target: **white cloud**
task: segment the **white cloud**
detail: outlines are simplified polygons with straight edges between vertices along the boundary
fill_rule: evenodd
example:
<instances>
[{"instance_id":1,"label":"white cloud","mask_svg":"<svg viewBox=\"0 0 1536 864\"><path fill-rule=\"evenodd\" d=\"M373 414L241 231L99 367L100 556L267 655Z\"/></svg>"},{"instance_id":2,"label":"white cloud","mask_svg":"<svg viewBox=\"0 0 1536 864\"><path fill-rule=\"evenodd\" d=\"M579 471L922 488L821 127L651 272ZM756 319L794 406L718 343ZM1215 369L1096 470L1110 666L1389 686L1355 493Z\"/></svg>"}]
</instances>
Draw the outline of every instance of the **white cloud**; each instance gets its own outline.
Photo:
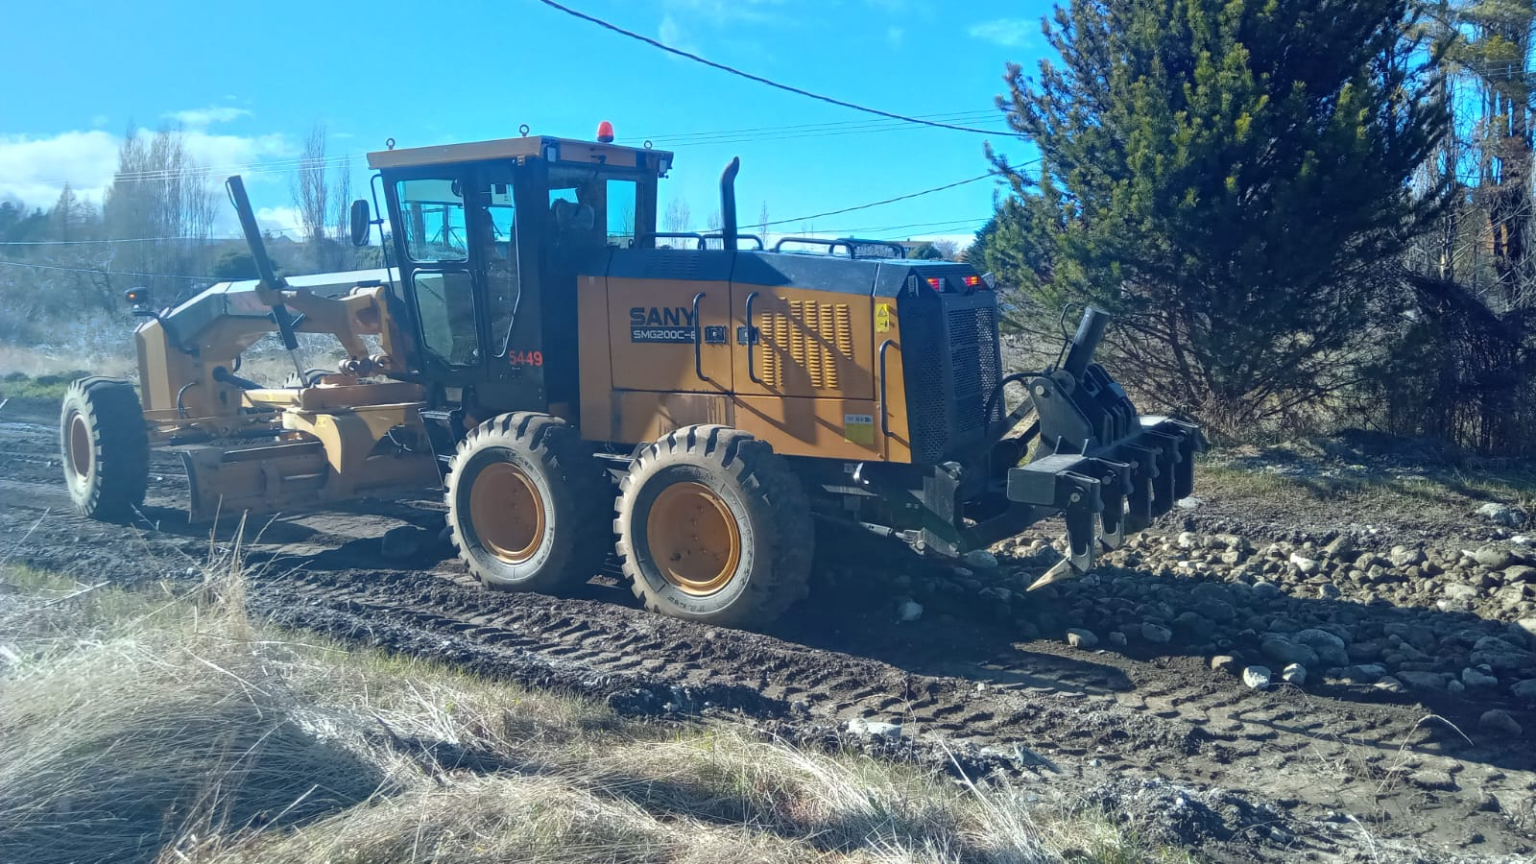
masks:
<instances>
[{"instance_id":1,"label":"white cloud","mask_svg":"<svg viewBox=\"0 0 1536 864\"><path fill-rule=\"evenodd\" d=\"M22 135L0 135L0 200L19 200L32 207L49 207L57 199L66 181L79 193L100 202L103 192L110 183L117 160L118 138L103 130L66 132L56 136L36 138Z\"/></svg>"},{"instance_id":2,"label":"white cloud","mask_svg":"<svg viewBox=\"0 0 1536 864\"><path fill-rule=\"evenodd\" d=\"M100 130L66 132L51 136L0 135L0 200L19 200L30 206L48 207L56 200L66 182L79 194L101 202L117 167L121 137ZM218 135L195 129L182 133L183 141L192 160L210 169L213 181L220 184L227 175L238 172L247 173L249 182L270 179L286 182L288 166L279 166L251 175L252 164L291 157L298 151L283 134L252 136Z\"/></svg>"},{"instance_id":3,"label":"white cloud","mask_svg":"<svg viewBox=\"0 0 1536 864\"><path fill-rule=\"evenodd\" d=\"M172 119L188 127L201 128L216 123L226 123L252 114L249 110L227 106L210 106L203 108L168 112L162 116L167 119Z\"/></svg>"},{"instance_id":4,"label":"white cloud","mask_svg":"<svg viewBox=\"0 0 1536 864\"><path fill-rule=\"evenodd\" d=\"M298 209L290 206L264 207L257 209L256 214L258 226L264 231L284 232L286 236L297 237L302 224Z\"/></svg>"},{"instance_id":5,"label":"white cloud","mask_svg":"<svg viewBox=\"0 0 1536 864\"><path fill-rule=\"evenodd\" d=\"M969 28L968 32L971 37L1005 47L1019 47L1027 44L1038 30L1038 24L1027 19L1013 18L1003 18L977 23Z\"/></svg>"}]
</instances>

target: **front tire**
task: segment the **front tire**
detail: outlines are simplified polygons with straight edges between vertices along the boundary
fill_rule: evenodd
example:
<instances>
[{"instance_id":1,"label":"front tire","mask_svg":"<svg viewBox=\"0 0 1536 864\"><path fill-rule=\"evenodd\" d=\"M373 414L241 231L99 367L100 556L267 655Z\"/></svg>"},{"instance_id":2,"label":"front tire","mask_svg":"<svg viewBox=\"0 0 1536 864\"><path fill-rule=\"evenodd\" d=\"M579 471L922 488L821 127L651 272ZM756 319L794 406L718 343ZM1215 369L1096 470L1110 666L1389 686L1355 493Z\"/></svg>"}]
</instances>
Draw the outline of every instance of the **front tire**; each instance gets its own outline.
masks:
<instances>
[{"instance_id":1,"label":"front tire","mask_svg":"<svg viewBox=\"0 0 1536 864\"><path fill-rule=\"evenodd\" d=\"M552 593L584 582L598 571L611 538L607 531L613 488L590 448L564 420L544 414L521 412L496 416L470 431L452 459L446 493L450 536L459 556L486 588Z\"/></svg>"},{"instance_id":2,"label":"front tire","mask_svg":"<svg viewBox=\"0 0 1536 864\"><path fill-rule=\"evenodd\" d=\"M140 401L130 383L109 378L91 377L72 381L63 399L61 414L61 452L67 489L77 512L85 516L106 521L130 518L143 503L147 490L149 462L148 434Z\"/></svg>"},{"instance_id":3,"label":"front tire","mask_svg":"<svg viewBox=\"0 0 1536 864\"><path fill-rule=\"evenodd\" d=\"M621 482L615 527L618 553L635 594L653 611L680 618L731 627L759 628L779 618L792 604L806 596L814 548L814 529L808 500L796 476L770 446L747 433L721 426L694 426L682 428L643 448Z\"/></svg>"}]
</instances>

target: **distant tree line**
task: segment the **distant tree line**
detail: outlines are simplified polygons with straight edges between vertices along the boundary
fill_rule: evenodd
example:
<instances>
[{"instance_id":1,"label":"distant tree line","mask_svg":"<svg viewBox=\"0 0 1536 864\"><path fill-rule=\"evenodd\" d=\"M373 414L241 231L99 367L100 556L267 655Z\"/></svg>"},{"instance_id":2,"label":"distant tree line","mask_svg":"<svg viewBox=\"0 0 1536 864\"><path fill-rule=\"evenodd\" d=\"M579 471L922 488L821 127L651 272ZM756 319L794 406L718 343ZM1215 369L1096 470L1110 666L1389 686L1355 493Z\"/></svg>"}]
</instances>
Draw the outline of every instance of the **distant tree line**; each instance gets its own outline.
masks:
<instances>
[{"instance_id":1,"label":"distant tree line","mask_svg":"<svg viewBox=\"0 0 1536 864\"><path fill-rule=\"evenodd\" d=\"M0 201L0 263L0 301L10 314L0 319L0 340L26 344L49 339L60 322L127 317L122 294L129 287L150 287L158 304L171 305L220 280L256 278L255 264L237 230L215 231L215 223L234 225L220 177L191 157L180 130L166 126L154 132L131 128L121 141L114 178L99 202L85 199L68 184L47 208ZM326 128L317 124L306 138L289 189L300 224L297 238L271 231L266 235L267 247L280 271L289 274L331 271L376 266L376 249L355 250L347 239L350 190L350 161L326 157Z\"/></svg>"},{"instance_id":2,"label":"distant tree line","mask_svg":"<svg viewBox=\"0 0 1536 864\"><path fill-rule=\"evenodd\" d=\"M1011 325L1053 352L1059 310L1068 304L1093 304L1117 316L1103 357L1148 411L1180 411L1199 418L1221 438L1251 439L1352 424L1412 435L1433 435L1492 455L1536 452L1536 353L1529 312L1536 303L1536 261L1532 255L1531 33L1536 10L1532 1L1418 0L1298 0L1269 4L1198 0L1071 0L1042 28L1059 58L1042 62L1035 77L1010 64L1000 106L1017 135L1039 148L1039 163L1014 163L1000 151L988 156L1007 180L1006 194L966 255L995 276L1010 295Z\"/></svg>"}]
</instances>

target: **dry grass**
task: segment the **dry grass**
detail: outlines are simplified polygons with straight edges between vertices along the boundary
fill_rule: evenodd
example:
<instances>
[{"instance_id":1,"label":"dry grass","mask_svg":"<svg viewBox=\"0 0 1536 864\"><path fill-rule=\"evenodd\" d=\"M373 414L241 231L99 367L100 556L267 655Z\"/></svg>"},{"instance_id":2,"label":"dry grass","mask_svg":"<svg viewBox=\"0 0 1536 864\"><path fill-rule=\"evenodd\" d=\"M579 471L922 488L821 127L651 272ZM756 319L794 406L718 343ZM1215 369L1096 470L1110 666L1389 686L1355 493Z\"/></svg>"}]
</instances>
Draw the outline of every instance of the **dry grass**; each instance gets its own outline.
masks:
<instances>
[{"instance_id":1,"label":"dry grass","mask_svg":"<svg viewBox=\"0 0 1536 864\"><path fill-rule=\"evenodd\" d=\"M0 343L0 378L16 372L31 378L67 374L84 366L102 370L93 374L121 376L135 372L131 331L125 330L121 335L121 351L113 354L59 348L33 347Z\"/></svg>"},{"instance_id":2,"label":"dry grass","mask_svg":"<svg viewBox=\"0 0 1536 864\"><path fill-rule=\"evenodd\" d=\"M1386 508L1399 508L1429 504L1463 510L1472 509L1484 502L1495 501L1532 511L1536 504L1536 473L1528 468L1468 468L1419 473L1388 473L1384 472L1332 473L1300 472L1293 474L1261 470L1208 460L1197 467L1198 482L1204 490L1218 489L1225 495L1271 501L1289 500L1297 504L1371 500Z\"/></svg>"},{"instance_id":3,"label":"dry grass","mask_svg":"<svg viewBox=\"0 0 1536 864\"><path fill-rule=\"evenodd\" d=\"M986 790L861 756L816 754L758 740L734 725L654 725L616 716L603 705L494 683L425 661L352 650L265 628L245 616L239 569L225 561L195 590L159 587L130 593L16 568L0 570L0 859L9 861L317 862L736 862L741 861L1012 862L1184 860L1137 839L1095 810L1083 810L1050 789Z\"/></svg>"}]
</instances>

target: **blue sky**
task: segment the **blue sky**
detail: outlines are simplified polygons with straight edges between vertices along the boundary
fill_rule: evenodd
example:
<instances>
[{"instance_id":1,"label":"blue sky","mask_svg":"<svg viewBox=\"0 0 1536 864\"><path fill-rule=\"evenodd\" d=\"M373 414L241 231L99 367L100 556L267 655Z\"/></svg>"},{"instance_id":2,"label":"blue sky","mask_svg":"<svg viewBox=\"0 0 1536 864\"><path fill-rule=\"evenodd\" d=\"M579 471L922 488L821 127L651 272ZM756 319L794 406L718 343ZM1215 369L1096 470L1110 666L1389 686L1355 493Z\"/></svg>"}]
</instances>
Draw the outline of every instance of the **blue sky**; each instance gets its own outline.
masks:
<instances>
[{"instance_id":1,"label":"blue sky","mask_svg":"<svg viewBox=\"0 0 1536 864\"><path fill-rule=\"evenodd\" d=\"M0 78L12 82L0 92L0 196L47 206L65 178L90 193L109 183L117 140L131 119L148 128L175 118L203 163L243 172L258 207L271 225L290 219L287 166L312 122L327 123L331 155L355 154L354 189L367 181L362 154L394 136L399 147L515 136L521 123L542 134L589 138L603 118L614 123L620 143L652 142L677 153L676 167L663 185L662 206L675 196L686 200L700 229L715 208L719 172L733 155L743 158L737 189L743 223L754 224L764 203L775 220L860 204L979 175L987 169L982 145L988 140L1015 159L1029 155L1030 147L1010 134L986 136L893 123L730 76L579 21L533 0L423 3L266 2L213 13L208 2L129 4L54 0L14 5L7 13L8 49L0 54ZM1045 47L1039 28L1050 2L884 0L567 0L567 5L722 63L815 92L905 115L954 115L960 124L1007 130L994 105L1009 60L1033 70ZM817 231L891 237L970 234L990 212L995 185L986 181L919 199L806 224ZM762 129L711 140L700 135Z\"/></svg>"}]
</instances>

